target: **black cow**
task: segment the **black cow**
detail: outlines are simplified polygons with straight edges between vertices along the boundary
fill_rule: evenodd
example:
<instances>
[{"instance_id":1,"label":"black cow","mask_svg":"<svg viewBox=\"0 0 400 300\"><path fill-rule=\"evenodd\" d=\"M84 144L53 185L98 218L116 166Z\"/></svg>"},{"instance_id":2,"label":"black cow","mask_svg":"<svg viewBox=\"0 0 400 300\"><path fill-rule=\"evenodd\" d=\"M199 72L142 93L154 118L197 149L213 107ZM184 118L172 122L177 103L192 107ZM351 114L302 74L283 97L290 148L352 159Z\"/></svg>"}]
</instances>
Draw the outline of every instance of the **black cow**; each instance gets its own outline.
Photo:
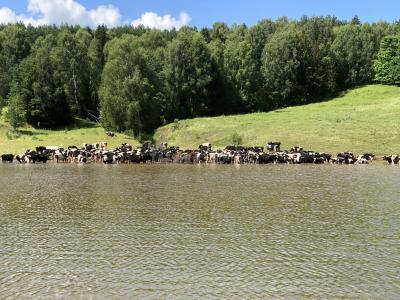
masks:
<instances>
[{"instance_id":1,"label":"black cow","mask_svg":"<svg viewBox=\"0 0 400 300\"><path fill-rule=\"evenodd\" d=\"M341 164L353 164L358 160L352 152L340 152L342 153L338 153L335 162Z\"/></svg>"},{"instance_id":2,"label":"black cow","mask_svg":"<svg viewBox=\"0 0 400 300\"><path fill-rule=\"evenodd\" d=\"M49 160L49 156L45 153L39 153L37 156L37 162L45 163Z\"/></svg>"},{"instance_id":3,"label":"black cow","mask_svg":"<svg viewBox=\"0 0 400 300\"><path fill-rule=\"evenodd\" d=\"M267 153L263 153L258 156L257 161L259 164L263 164L274 163L276 159L275 155L271 155Z\"/></svg>"},{"instance_id":4,"label":"black cow","mask_svg":"<svg viewBox=\"0 0 400 300\"><path fill-rule=\"evenodd\" d=\"M201 151L211 151L212 147L213 146L209 143L204 143L200 145L199 145L198 149Z\"/></svg>"},{"instance_id":5,"label":"black cow","mask_svg":"<svg viewBox=\"0 0 400 300\"><path fill-rule=\"evenodd\" d=\"M40 147L36 147L36 152L38 153L42 153L40 152L46 151L46 147L42 146L38 146Z\"/></svg>"},{"instance_id":6,"label":"black cow","mask_svg":"<svg viewBox=\"0 0 400 300\"><path fill-rule=\"evenodd\" d=\"M1 156L2 162L8 162L12 163L14 159L14 155L12 154L5 154Z\"/></svg>"}]
</instances>

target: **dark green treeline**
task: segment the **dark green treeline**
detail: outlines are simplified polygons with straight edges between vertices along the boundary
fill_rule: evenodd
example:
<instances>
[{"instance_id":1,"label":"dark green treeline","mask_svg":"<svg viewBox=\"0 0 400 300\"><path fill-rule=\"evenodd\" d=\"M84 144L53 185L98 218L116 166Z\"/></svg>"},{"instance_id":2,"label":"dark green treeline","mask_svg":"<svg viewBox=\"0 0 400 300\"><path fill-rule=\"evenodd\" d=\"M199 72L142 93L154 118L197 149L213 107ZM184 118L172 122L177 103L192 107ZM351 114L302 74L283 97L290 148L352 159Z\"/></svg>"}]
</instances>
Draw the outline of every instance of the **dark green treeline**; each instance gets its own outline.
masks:
<instances>
[{"instance_id":1,"label":"dark green treeline","mask_svg":"<svg viewBox=\"0 0 400 300\"><path fill-rule=\"evenodd\" d=\"M250 28L245 25L234 25L230 27L223 23L215 23L212 28L199 29L186 27L179 30L165 31L153 30L140 27L121 27L110 29L101 26L96 29L66 26L27 27L21 24L0 26L0 105L5 116L15 128L26 122L36 127L49 128L59 128L73 122L74 117L86 118L102 122L106 129L129 132L137 136L150 132L158 126L179 119L206 116L266 111L282 107L319 101L346 89L376 81L389 84L398 84L400 80L400 22L361 23L356 17L349 22L339 20L334 17L305 17L298 21L281 18L275 21L263 20Z\"/></svg>"}]
</instances>

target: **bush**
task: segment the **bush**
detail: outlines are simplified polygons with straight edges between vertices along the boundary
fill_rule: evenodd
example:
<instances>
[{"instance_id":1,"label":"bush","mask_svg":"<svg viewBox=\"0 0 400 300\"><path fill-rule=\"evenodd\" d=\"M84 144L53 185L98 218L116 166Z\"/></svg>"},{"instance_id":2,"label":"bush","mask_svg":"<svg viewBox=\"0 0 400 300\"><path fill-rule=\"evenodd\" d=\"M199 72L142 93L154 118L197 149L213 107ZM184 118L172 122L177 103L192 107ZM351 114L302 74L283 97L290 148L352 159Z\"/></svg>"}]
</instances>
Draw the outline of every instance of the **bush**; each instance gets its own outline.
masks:
<instances>
[{"instance_id":1,"label":"bush","mask_svg":"<svg viewBox=\"0 0 400 300\"><path fill-rule=\"evenodd\" d=\"M239 134L236 132L234 132L231 137L231 140L234 145L242 145L243 143L243 137Z\"/></svg>"},{"instance_id":2,"label":"bush","mask_svg":"<svg viewBox=\"0 0 400 300\"><path fill-rule=\"evenodd\" d=\"M6 121L7 123L8 121L7 117L8 111L8 107L6 106L7 107L3 107L0 112L0 113L2 120Z\"/></svg>"},{"instance_id":3,"label":"bush","mask_svg":"<svg viewBox=\"0 0 400 300\"><path fill-rule=\"evenodd\" d=\"M10 99L10 101L8 109L5 114L6 119L10 124L13 128L15 130L22 126L26 123L26 113L25 106L22 99L19 95L13 95Z\"/></svg>"}]
</instances>

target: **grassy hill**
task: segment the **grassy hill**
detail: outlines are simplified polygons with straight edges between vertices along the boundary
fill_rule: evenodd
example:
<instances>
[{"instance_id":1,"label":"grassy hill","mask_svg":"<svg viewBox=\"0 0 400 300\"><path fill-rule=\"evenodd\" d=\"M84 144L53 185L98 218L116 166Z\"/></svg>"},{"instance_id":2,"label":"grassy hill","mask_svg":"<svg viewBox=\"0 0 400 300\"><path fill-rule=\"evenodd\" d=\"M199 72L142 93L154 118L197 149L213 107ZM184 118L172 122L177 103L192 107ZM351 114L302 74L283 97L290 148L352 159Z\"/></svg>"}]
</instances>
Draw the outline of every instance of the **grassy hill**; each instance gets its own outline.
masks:
<instances>
[{"instance_id":1,"label":"grassy hill","mask_svg":"<svg viewBox=\"0 0 400 300\"><path fill-rule=\"evenodd\" d=\"M179 121L160 128L155 132L155 138L159 141L166 141L171 145L178 145L189 148L196 148L200 143L209 142L215 147L223 147L241 139L243 145L264 145L269 141L281 141L284 149L289 148L295 145L300 145L308 149L334 153L349 150L359 153L364 152L373 152L377 154L388 154L400 152L400 88L396 87L377 85L370 85L349 91L342 96L325 102L281 109L266 113L257 113L242 115L200 118Z\"/></svg>"},{"instance_id":2,"label":"grassy hill","mask_svg":"<svg viewBox=\"0 0 400 300\"><path fill-rule=\"evenodd\" d=\"M178 145L182 148L197 148L200 143L209 142L215 147L223 148L227 145L237 143L240 139L242 145L266 145L267 141L281 141L284 149L289 148L295 145L300 145L308 149L335 153L340 151L371 152L382 155L400 152L400 88L396 87L377 85L371 85L349 91L342 96L325 102L282 109L266 113L257 113L242 115L189 119L173 123L160 128L155 133L155 138L158 142L165 141L172 145ZM79 146L83 143L94 143L106 140L112 148L125 142L135 145L140 144L134 138L119 133L115 138L107 138L103 129L98 124L81 120L77 120L74 126L61 130L52 131L48 130L39 130L29 127L23 128L16 135L8 124L0 121L0 154L7 153L20 153L29 148L41 145L54 145L65 147L72 145Z\"/></svg>"},{"instance_id":3,"label":"grassy hill","mask_svg":"<svg viewBox=\"0 0 400 300\"><path fill-rule=\"evenodd\" d=\"M37 146L49 146L53 145L63 147L67 147L73 145L80 146L84 143L96 143L104 141L107 141L109 146L114 148L115 147L123 142L127 142L133 145L139 144L136 140L123 134L118 134L113 138L106 137L104 129L98 124L82 120L77 120L74 125L63 130L38 130L31 127L24 128L15 133L8 124L0 121L0 154L9 153L15 154L24 152L27 149L31 149Z\"/></svg>"}]
</instances>

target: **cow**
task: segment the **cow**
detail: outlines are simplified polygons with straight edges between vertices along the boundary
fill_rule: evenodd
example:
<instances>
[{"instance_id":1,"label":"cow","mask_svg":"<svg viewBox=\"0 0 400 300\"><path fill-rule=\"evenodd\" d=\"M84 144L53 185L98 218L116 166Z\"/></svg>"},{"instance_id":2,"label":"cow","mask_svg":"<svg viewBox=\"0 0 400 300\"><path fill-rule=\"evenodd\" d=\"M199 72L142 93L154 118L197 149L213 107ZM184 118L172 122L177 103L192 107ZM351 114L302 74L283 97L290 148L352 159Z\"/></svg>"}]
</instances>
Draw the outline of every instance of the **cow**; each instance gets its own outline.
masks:
<instances>
[{"instance_id":1,"label":"cow","mask_svg":"<svg viewBox=\"0 0 400 300\"><path fill-rule=\"evenodd\" d=\"M295 146L291 148L290 151L292 153L297 152L301 152L303 151L303 147L299 146Z\"/></svg>"},{"instance_id":2,"label":"cow","mask_svg":"<svg viewBox=\"0 0 400 300\"><path fill-rule=\"evenodd\" d=\"M94 149L94 146L92 144L88 144L84 143L83 145L82 143L81 149L83 149L87 151L90 151Z\"/></svg>"},{"instance_id":3,"label":"cow","mask_svg":"<svg viewBox=\"0 0 400 300\"><path fill-rule=\"evenodd\" d=\"M341 164L353 164L358 160L352 152L340 152L342 153L338 153L336 159L332 162L336 163Z\"/></svg>"},{"instance_id":4,"label":"cow","mask_svg":"<svg viewBox=\"0 0 400 300\"><path fill-rule=\"evenodd\" d=\"M36 147L36 152L39 153L43 152L47 150L46 147L42 146L38 146L40 147Z\"/></svg>"},{"instance_id":5,"label":"cow","mask_svg":"<svg viewBox=\"0 0 400 300\"><path fill-rule=\"evenodd\" d=\"M100 146L95 149L107 150L108 143L106 142L100 142L99 145Z\"/></svg>"},{"instance_id":6,"label":"cow","mask_svg":"<svg viewBox=\"0 0 400 300\"><path fill-rule=\"evenodd\" d=\"M355 165L356 164L368 164L368 159L363 155L358 155L356 159Z\"/></svg>"},{"instance_id":7,"label":"cow","mask_svg":"<svg viewBox=\"0 0 400 300\"><path fill-rule=\"evenodd\" d=\"M301 163L302 161L301 162L301 157L302 157L300 152L293 152L295 153L291 153L287 154L288 159L288 163L297 164Z\"/></svg>"},{"instance_id":8,"label":"cow","mask_svg":"<svg viewBox=\"0 0 400 300\"><path fill-rule=\"evenodd\" d=\"M46 163L49 159L48 155L45 153L38 153L37 158L37 162Z\"/></svg>"},{"instance_id":9,"label":"cow","mask_svg":"<svg viewBox=\"0 0 400 300\"><path fill-rule=\"evenodd\" d=\"M198 149L201 151L211 151L212 145L209 143L204 143L200 145L199 145Z\"/></svg>"},{"instance_id":10,"label":"cow","mask_svg":"<svg viewBox=\"0 0 400 300\"><path fill-rule=\"evenodd\" d=\"M103 155L102 162L105 164L112 164L116 162L116 157L113 152L108 152L104 154Z\"/></svg>"},{"instance_id":11,"label":"cow","mask_svg":"<svg viewBox=\"0 0 400 300\"><path fill-rule=\"evenodd\" d=\"M371 153L367 153L363 154L363 157L368 161L373 161L375 157L375 155Z\"/></svg>"},{"instance_id":12,"label":"cow","mask_svg":"<svg viewBox=\"0 0 400 300\"><path fill-rule=\"evenodd\" d=\"M83 164L87 162L87 157L84 153L80 153L77 157L77 162Z\"/></svg>"},{"instance_id":13,"label":"cow","mask_svg":"<svg viewBox=\"0 0 400 300\"><path fill-rule=\"evenodd\" d=\"M59 148L58 146L46 146L46 150L52 151L53 152L60 149Z\"/></svg>"},{"instance_id":14,"label":"cow","mask_svg":"<svg viewBox=\"0 0 400 300\"><path fill-rule=\"evenodd\" d=\"M56 163L62 162L65 163L67 162L67 151L62 149L57 149L53 154L53 160L57 162Z\"/></svg>"},{"instance_id":15,"label":"cow","mask_svg":"<svg viewBox=\"0 0 400 300\"><path fill-rule=\"evenodd\" d=\"M1 159L3 163L10 162L8 163L12 163L14 159L14 155L12 154L3 154L2 156L1 154Z\"/></svg>"},{"instance_id":16,"label":"cow","mask_svg":"<svg viewBox=\"0 0 400 300\"><path fill-rule=\"evenodd\" d=\"M115 133L110 131L108 132L106 132L107 137L115 137Z\"/></svg>"},{"instance_id":17,"label":"cow","mask_svg":"<svg viewBox=\"0 0 400 300\"><path fill-rule=\"evenodd\" d=\"M316 164L324 164L326 161L325 157L321 156L316 156L315 158L314 156L313 163Z\"/></svg>"},{"instance_id":18,"label":"cow","mask_svg":"<svg viewBox=\"0 0 400 300\"><path fill-rule=\"evenodd\" d=\"M276 155L267 153L260 153L257 158L257 162L260 164L267 164L276 162Z\"/></svg>"},{"instance_id":19,"label":"cow","mask_svg":"<svg viewBox=\"0 0 400 300\"><path fill-rule=\"evenodd\" d=\"M399 164L400 158L400 156L398 155L391 155L389 156L384 156L383 159L384 160L388 162L388 163L392 165Z\"/></svg>"},{"instance_id":20,"label":"cow","mask_svg":"<svg viewBox=\"0 0 400 300\"><path fill-rule=\"evenodd\" d=\"M268 141L267 146L268 151L273 152L280 152L280 147L281 143L279 142L269 142Z\"/></svg>"},{"instance_id":21,"label":"cow","mask_svg":"<svg viewBox=\"0 0 400 300\"><path fill-rule=\"evenodd\" d=\"M67 156L68 160L70 163L78 161L77 160L77 156L78 156L80 152L78 148L74 146L69 146L67 152Z\"/></svg>"},{"instance_id":22,"label":"cow","mask_svg":"<svg viewBox=\"0 0 400 300\"><path fill-rule=\"evenodd\" d=\"M215 152L209 152L207 155L207 163L216 163L217 153Z\"/></svg>"}]
</instances>

